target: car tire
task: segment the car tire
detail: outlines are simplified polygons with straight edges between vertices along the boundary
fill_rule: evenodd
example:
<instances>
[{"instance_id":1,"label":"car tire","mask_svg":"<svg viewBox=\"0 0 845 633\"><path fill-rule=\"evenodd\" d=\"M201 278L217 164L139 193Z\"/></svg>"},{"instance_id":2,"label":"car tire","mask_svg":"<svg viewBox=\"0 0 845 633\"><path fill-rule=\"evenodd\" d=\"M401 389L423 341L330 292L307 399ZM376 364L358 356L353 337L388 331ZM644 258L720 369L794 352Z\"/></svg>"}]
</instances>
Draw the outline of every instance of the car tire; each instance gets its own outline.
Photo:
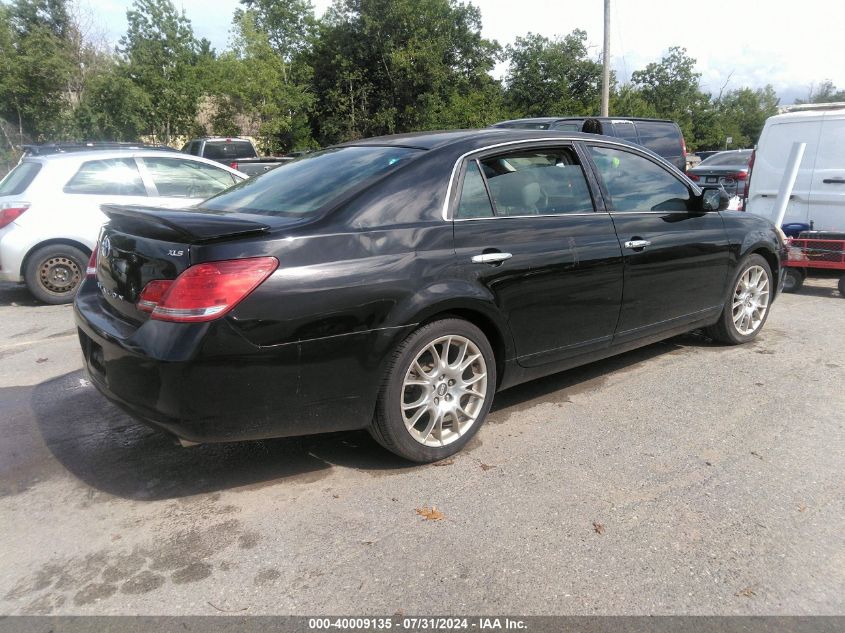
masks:
<instances>
[{"instance_id":1,"label":"car tire","mask_svg":"<svg viewBox=\"0 0 845 633\"><path fill-rule=\"evenodd\" d=\"M61 244L55 244L40 248L28 256L24 272L24 279L31 294L38 300L44 303L56 305L71 303L85 276L88 255L77 247Z\"/></svg>"},{"instance_id":2,"label":"car tire","mask_svg":"<svg viewBox=\"0 0 845 633\"><path fill-rule=\"evenodd\" d=\"M842 297L845 298L845 274L843 274L840 278L838 282L838 289Z\"/></svg>"},{"instance_id":3,"label":"car tire","mask_svg":"<svg viewBox=\"0 0 845 633\"><path fill-rule=\"evenodd\" d=\"M800 291L806 277L806 273L798 268L790 267L785 269L783 291L792 293Z\"/></svg>"},{"instance_id":4,"label":"car tire","mask_svg":"<svg viewBox=\"0 0 845 633\"><path fill-rule=\"evenodd\" d=\"M375 414L369 430L376 441L390 451L410 461L425 463L440 460L459 452L478 431L488 414L496 387L496 367L493 349L483 332L471 323L460 319L447 318L427 324L413 332L397 347L389 361L378 399Z\"/></svg>"},{"instance_id":5,"label":"car tire","mask_svg":"<svg viewBox=\"0 0 845 633\"><path fill-rule=\"evenodd\" d=\"M753 254L744 259L733 276L723 310L717 322L705 331L714 340L731 345L746 343L754 339L762 329L769 314L774 291L771 269L767 261L761 255Z\"/></svg>"}]
</instances>

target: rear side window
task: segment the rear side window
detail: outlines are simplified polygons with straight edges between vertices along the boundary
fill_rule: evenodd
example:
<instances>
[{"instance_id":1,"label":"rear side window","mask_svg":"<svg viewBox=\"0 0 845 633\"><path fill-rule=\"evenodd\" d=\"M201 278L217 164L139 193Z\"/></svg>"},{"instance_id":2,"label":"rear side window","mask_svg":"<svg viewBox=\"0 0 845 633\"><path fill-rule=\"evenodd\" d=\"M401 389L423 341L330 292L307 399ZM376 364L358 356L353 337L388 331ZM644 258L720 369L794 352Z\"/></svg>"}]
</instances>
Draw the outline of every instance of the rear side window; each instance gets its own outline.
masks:
<instances>
[{"instance_id":1,"label":"rear side window","mask_svg":"<svg viewBox=\"0 0 845 633\"><path fill-rule=\"evenodd\" d=\"M489 217L493 216L493 210L480 169L476 161L472 161L468 165L462 188L461 196L456 216L458 218L470 218Z\"/></svg>"},{"instance_id":2,"label":"rear side window","mask_svg":"<svg viewBox=\"0 0 845 633\"><path fill-rule=\"evenodd\" d=\"M592 212L594 208L584 173L573 151L567 147L502 155L482 160L481 164L495 208L496 215L503 216L547 215Z\"/></svg>"},{"instance_id":3,"label":"rear side window","mask_svg":"<svg viewBox=\"0 0 845 633\"><path fill-rule=\"evenodd\" d=\"M22 193L27 189L41 169L41 164L36 162L22 162L12 169L0 183L0 195L17 195Z\"/></svg>"},{"instance_id":4,"label":"rear side window","mask_svg":"<svg viewBox=\"0 0 845 633\"><path fill-rule=\"evenodd\" d=\"M249 141L236 141L207 141L203 153L205 158L216 160L232 160L244 158L255 158L257 155L252 145Z\"/></svg>"},{"instance_id":5,"label":"rear side window","mask_svg":"<svg viewBox=\"0 0 845 633\"><path fill-rule=\"evenodd\" d=\"M246 180L226 191L204 202L202 208L212 210L229 211L274 216L301 216L316 212L334 200L339 199L352 190L392 171L407 163L423 150L400 147L374 146L348 146L329 149L310 154L282 165L256 178Z\"/></svg>"},{"instance_id":6,"label":"rear side window","mask_svg":"<svg viewBox=\"0 0 845 633\"><path fill-rule=\"evenodd\" d=\"M669 123L651 122L636 122L639 138L639 143L661 156L665 157L670 156L680 156L682 152L681 141L679 133L675 126Z\"/></svg>"},{"instance_id":7,"label":"rear side window","mask_svg":"<svg viewBox=\"0 0 845 633\"><path fill-rule=\"evenodd\" d=\"M629 121L614 121L612 124L614 136L630 142L639 144L640 142L633 122Z\"/></svg>"},{"instance_id":8,"label":"rear side window","mask_svg":"<svg viewBox=\"0 0 845 633\"><path fill-rule=\"evenodd\" d=\"M136 164L133 158L115 158L111 159L84 162L78 171L64 187L64 192L71 194L107 195L146 196L146 191Z\"/></svg>"},{"instance_id":9,"label":"rear side window","mask_svg":"<svg viewBox=\"0 0 845 633\"><path fill-rule=\"evenodd\" d=\"M630 152L602 147L590 146L590 152L611 199L613 212L672 211L686 211L691 198L690 192L686 186L666 170L648 159Z\"/></svg>"},{"instance_id":10,"label":"rear side window","mask_svg":"<svg viewBox=\"0 0 845 633\"><path fill-rule=\"evenodd\" d=\"M236 182L232 175L223 169L195 161L171 158L145 157L143 161L160 196L166 197L207 198L218 193L231 186Z\"/></svg>"}]
</instances>

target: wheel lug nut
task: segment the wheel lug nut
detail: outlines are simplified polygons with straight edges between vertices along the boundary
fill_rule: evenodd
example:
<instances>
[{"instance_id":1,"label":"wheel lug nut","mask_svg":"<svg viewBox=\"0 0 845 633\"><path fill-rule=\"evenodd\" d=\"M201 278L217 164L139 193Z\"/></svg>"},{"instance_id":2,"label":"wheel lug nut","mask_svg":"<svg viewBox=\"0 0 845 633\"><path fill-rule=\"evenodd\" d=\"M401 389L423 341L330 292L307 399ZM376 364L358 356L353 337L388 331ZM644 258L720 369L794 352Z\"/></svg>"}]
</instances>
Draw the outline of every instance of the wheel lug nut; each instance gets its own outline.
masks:
<instances>
[{"instance_id":1,"label":"wheel lug nut","mask_svg":"<svg viewBox=\"0 0 845 633\"><path fill-rule=\"evenodd\" d=\"M452 396L447 394L445 397L447 401L451 401L452 400Z\"/></svg>"},{"instance_id":2,"label":"wheel lug nut","mask_svg":"<svg viewBox=\"0 0 845 633\"><path fill-rule=\"evenodd\" d=\"M449 386L453 386L455 384L455 380L449 380L448 383Z\"/></svg>"},{"instance_id":3,"label":"wheel lug nut","mask_svg":"<svg viewBox=\"0 0 845 633\"><path fill-rule=\"evenodd\" d=\"M439 404L439 398L434 398L434 404L437 405Z\"/></svg>"}]
</instances>

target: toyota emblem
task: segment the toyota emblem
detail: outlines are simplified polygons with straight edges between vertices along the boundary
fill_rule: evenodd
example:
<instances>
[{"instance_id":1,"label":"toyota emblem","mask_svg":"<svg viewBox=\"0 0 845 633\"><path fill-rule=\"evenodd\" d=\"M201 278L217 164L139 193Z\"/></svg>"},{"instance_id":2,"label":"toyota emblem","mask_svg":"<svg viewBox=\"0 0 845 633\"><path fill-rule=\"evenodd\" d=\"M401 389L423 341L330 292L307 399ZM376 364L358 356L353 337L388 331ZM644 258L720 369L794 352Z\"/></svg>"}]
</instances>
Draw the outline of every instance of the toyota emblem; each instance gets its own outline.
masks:
<instances>
[{"instance_id":1,"label":"toyota emblem","mask_svg":"<svg viewBox=\"0 0 845 633\"><path fill-rule=\"evenodd\" d=\"M104 258L108 258L111 252L111 246L109 237L105 237L101 243L100 248L100 255Z\"/></svg>"}]
</instances>

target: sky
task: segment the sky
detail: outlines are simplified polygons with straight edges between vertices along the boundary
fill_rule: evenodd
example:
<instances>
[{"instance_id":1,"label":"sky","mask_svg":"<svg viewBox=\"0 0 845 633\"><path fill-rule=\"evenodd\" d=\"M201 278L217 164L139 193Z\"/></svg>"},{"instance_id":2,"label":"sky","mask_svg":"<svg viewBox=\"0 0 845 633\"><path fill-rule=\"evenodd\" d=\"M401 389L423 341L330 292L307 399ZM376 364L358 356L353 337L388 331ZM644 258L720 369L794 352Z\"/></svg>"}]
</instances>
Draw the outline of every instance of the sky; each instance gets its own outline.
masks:
<instances>
[{"instance_id":1,"label":"sky","mask_svg":"<svg viewBox=\"0 0 845 633\"><path fill-rule=\"evenodd\" d=\"M671 46L684 46L690 56L696 59L703 89L716 95L724 85L726 90L749 86L755 89L771 83L785 105L798 98L806 98L811 87L829 78L840 89L845 89L845 40L841 27L845 20L845 0L802 0L798 3L757 0L734 1L712 0L695 2L688 0L611 0L611 64L620 82L628 81L631 73L662 57ZM577 28L586 31L593 56L597 58L601 52L603 33L603 0L473 0L482 12L483 35L504 45L531 31L548 37L563 36ZM238 0L174 0L191 21L196 35L210 40L219 53L227 47L232 13L239 5ZM80 0L91 11L95 26L114 44L126 30L126 11L132 0ZM312 0L319 16L329 5L331 0ZM499 65L493 73L498 78L504 74L507 66Z\"/></svg>"}]
</instances>

